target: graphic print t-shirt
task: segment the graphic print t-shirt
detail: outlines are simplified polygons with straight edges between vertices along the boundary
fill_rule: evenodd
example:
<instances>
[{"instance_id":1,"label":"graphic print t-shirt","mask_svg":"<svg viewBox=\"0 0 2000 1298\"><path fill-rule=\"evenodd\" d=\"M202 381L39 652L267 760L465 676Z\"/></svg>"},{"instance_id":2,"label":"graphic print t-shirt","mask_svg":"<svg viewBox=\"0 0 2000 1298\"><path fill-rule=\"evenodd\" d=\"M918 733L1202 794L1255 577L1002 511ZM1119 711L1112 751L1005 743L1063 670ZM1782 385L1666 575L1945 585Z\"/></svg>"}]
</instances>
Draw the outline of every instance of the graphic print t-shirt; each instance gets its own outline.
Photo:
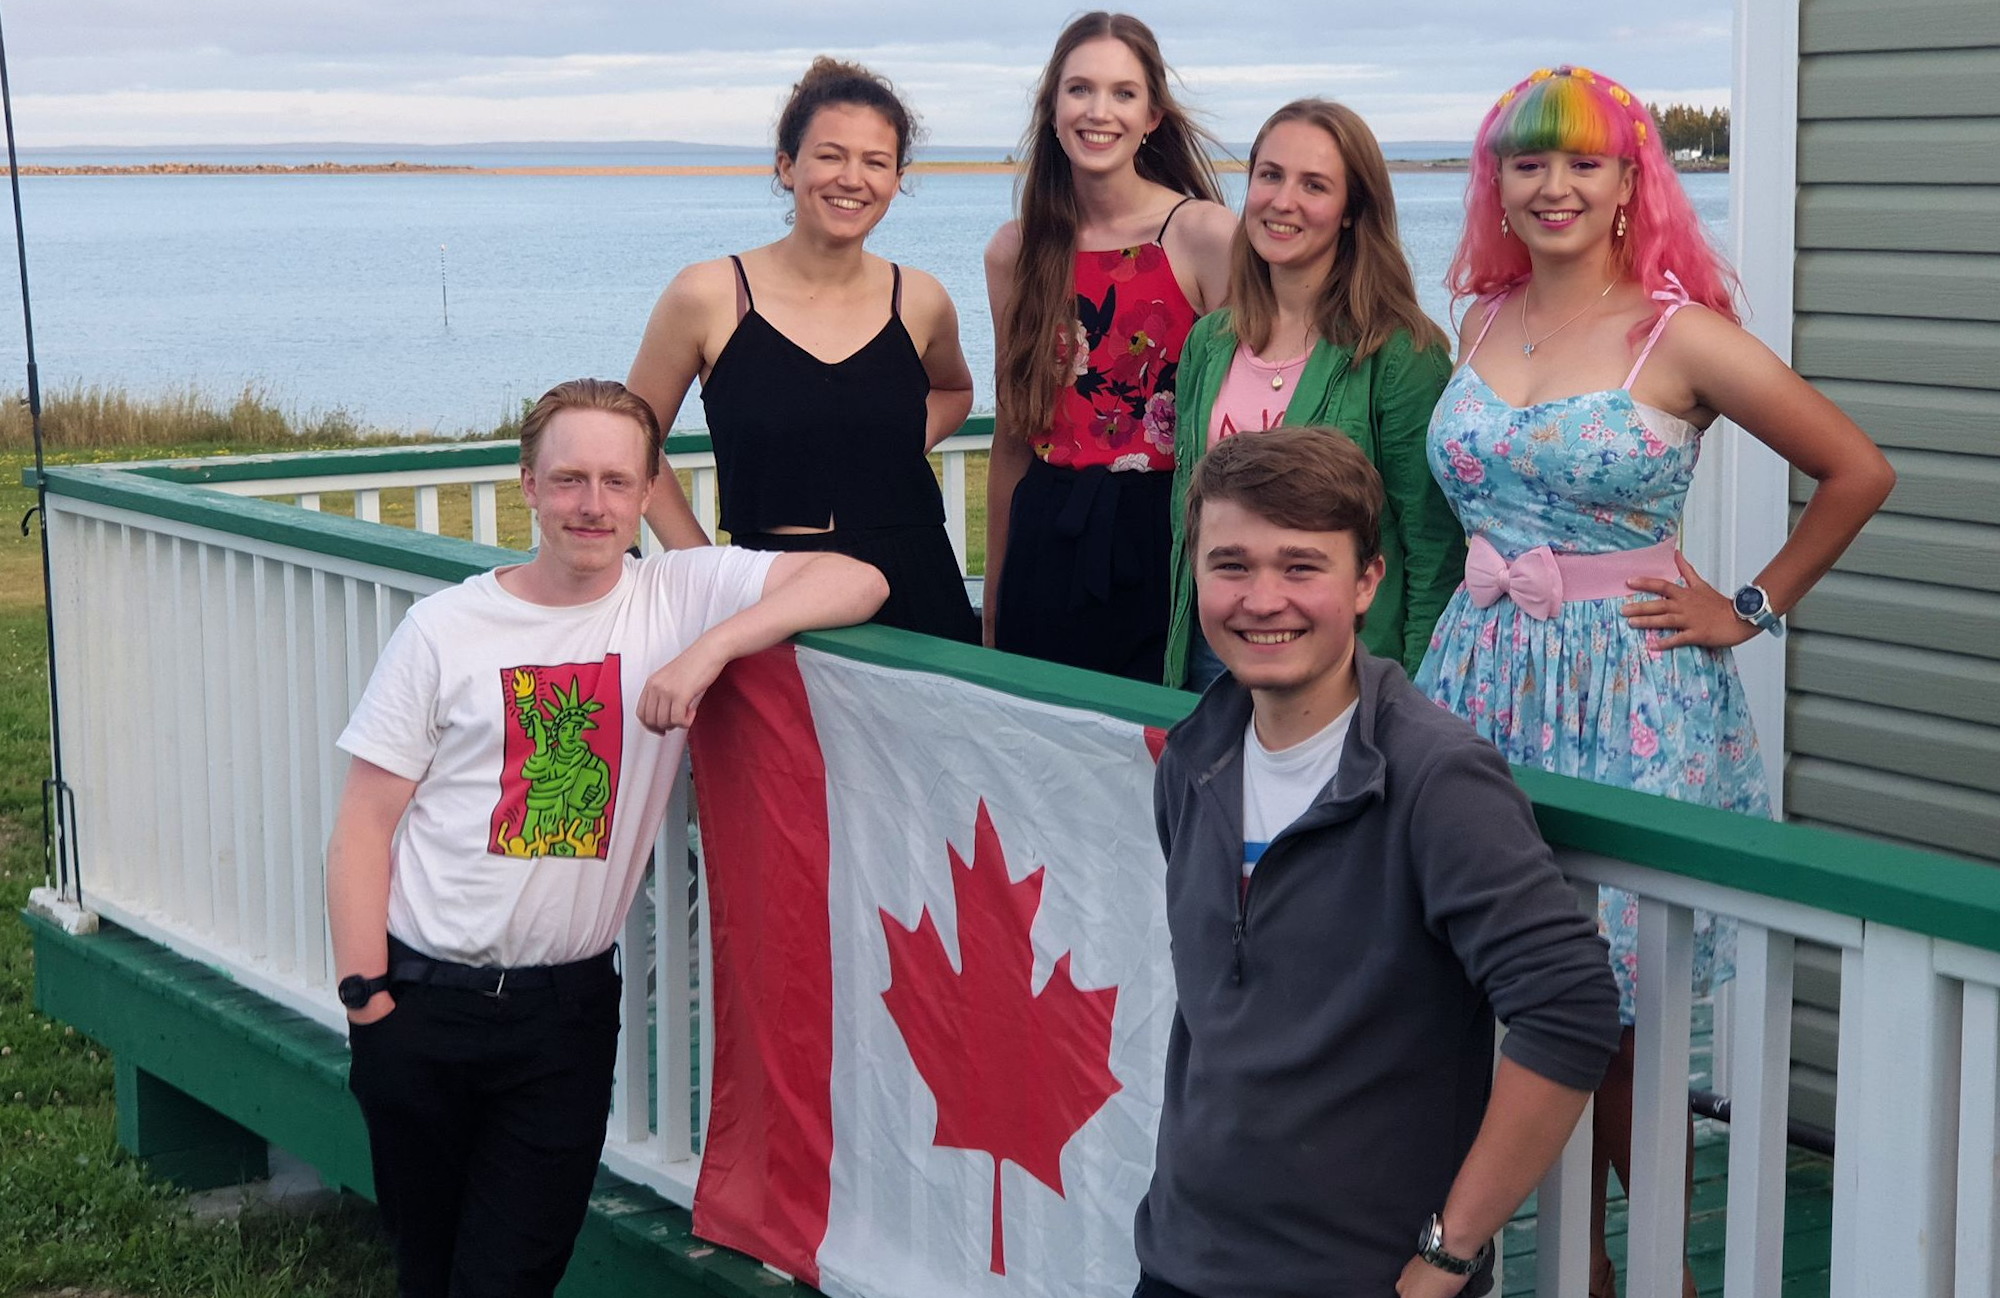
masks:
<instances>
[{"instance_id":1,"label":"graphic print t-shirt","mask_svg":"<svg viewBox=\"0 0 2000 1298\"><path fill-rule=\"evenodd\" d=\"M555 608L520 601L489 572L417 602L393 634L337 746L418 785L393 841L389 929L399 939L442 960L512 967L566 962L601 952L615 940L661 820L685 743L684 730L655 736L629 715L645 680L706 630L756 601L775 555L712 547L627 560L616 588L592 604Z\"/></svg>"},{"instance_id":2,"label":"graphic print t-shirt","mask_svg":"<svg viewBox=\"0 0 2000 1298\"><path fill-rule=\"evenodd\" d=\"M1245 726L1243 782L1244 834L1242 876L1247 881L1272 840L1301 816L1336 775L1356 706L1352 704L1312 737L1277 752L1265 748L1256 734L1254 719Z\"/></svg>"}]
</instances>

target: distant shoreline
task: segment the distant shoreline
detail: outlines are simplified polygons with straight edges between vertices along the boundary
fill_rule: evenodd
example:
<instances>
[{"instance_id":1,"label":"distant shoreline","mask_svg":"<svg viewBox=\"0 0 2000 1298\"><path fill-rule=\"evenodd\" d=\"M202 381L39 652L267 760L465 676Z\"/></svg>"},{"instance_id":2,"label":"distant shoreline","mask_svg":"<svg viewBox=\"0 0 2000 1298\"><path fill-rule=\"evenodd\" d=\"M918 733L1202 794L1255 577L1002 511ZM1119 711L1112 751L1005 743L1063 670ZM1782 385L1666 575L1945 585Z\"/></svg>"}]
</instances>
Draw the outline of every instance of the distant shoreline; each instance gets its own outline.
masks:
<instances>
[{"instance_id":1,"label":"distant shoreline","mask_svg":"<svg viewBox=\"0 0 2000 1298\"><path fill-rule=\"evenodd\" d=\"M167 162L129 165L23 165L18 174L29 177L417 175L587 177L670 177L764 175L771 169L761 165L554 166L529 165L496 167L420 164L395 161L385 163L225 164ZM909 166L913 174L1006 175L1018 170L1012 162L919 160ZM1400 173L1463 173L1469 168L1466 158L1429 160L1388 160L1389 171ZM1683 172L1726 172L1727 159L1679 164ZM1241 173L1246 165L1237 159L1217 162L1218 172Z\"/></svg>"}]
</instances>

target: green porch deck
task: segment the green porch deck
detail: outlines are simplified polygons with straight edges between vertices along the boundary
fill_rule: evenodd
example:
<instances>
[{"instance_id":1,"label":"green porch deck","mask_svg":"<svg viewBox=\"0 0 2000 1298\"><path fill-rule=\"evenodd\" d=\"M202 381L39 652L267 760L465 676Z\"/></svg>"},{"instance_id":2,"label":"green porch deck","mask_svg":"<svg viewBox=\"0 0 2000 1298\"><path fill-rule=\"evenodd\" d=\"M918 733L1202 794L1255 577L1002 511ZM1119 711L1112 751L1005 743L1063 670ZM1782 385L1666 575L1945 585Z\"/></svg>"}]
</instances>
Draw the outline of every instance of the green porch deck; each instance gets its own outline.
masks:
<instances>
[{"instance_id":1,"label":"green porch deck","mask_svg":"<svg viewBox=\"0 0 2000 1298\"><path fill-rule=\"evenodd\" d=\"M74 937L31 914L26 917L34 936L37 1007L94 1038L117 1059L121 1143L175 1180L211 1184L261 1172L264 1141L280 1146L315 1166L328 1184L369 1196L372 1189L364 1127L346 1089L347 1052L340 1035L167 948L110 924L94 936ZM562 1298L588 1298L644 1292L669 1298L814 1292L776 1275L750 1258L694 1238L689 1213L643 1188L605 1173L600 1179L570 1272L561 1289ZM1784 1298L1822 1298L1827 1293L1831 1229L1831 1163L1794 1150L1788 1171ZM1697 1122L1696 1183L1690 1234L1691 1259L1703 1298L1721 1293L1728 1136L1725 1124ZM1506 1231L1504 1296L1531 1295L1535 1273L1532 1199ZM1706 1007L1696 1007L1696 1084L1705 1084L1710 1033ZM1622 1262L1626 1206L1621 1197L1611 1205L1612 1252Z\"/></svg>"}]
</instances>

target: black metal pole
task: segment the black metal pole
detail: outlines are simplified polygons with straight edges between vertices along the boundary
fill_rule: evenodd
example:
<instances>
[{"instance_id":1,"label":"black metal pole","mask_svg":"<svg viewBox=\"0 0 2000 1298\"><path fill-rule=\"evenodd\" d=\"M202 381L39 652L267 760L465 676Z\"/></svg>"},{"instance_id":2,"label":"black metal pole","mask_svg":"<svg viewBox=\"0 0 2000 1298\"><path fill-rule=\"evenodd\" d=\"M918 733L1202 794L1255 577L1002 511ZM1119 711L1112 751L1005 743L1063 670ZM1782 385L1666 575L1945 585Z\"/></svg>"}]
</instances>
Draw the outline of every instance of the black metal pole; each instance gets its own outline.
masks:
<instances>
[{"instance_id":1,"label":"black metal pole","mask_svg":"<svg viewBox=\"0 0 2000 1298\"><path fill-rule=\"evenodd\" d=\"M35 352L18 163L4 35L0 32L0 114L4 120L26 344L27 398L31 419L37 498L34 513L39 515L42 572L45 601L45 649L47 657L52 776L43 783L45 882L54 884L64 900L81 905L81 888L76 843L74 798L64 776L53 619L53 586L47 527L47 502L39 381Z\"/></svg>"}]
</instances>

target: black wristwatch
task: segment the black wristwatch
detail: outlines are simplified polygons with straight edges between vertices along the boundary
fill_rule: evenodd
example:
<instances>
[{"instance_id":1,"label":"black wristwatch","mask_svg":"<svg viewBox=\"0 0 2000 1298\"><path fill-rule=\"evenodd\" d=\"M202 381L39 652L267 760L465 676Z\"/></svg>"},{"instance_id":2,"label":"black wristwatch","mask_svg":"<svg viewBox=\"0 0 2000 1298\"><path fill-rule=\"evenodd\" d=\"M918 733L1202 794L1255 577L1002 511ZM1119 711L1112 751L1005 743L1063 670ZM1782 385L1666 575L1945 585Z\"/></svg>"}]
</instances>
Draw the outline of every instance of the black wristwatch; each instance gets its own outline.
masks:
<instances>
[{"instance_id":1,"label":"black wristwatch","mask_svg":"<svg viewBox=\"0 0 2000 1298\"><path fill-rule=\"evenodd\" d=\"M386 974L373 978L365 978L359 975L350 975L339 982L337 989L338 999L347 1010L362 1010L375 995L388 989L390 985L390 977Z\"/></svg>"},{"instance_id":2,"label":"black wristwatch","mask_svg":"<svg viewBox=\"0 0 2000 1298\"><path fill-rule=\"evenodd\" d=\"M1746 584L1737 590L1732 598L1732 606L1738 618L1775 637L1782 638L1785 633L1783 622L1771 607L1768 594L1757 584Z\"/></svg>"},{"instance_id":3,"label":"black wristwatch","mask_svg":"<svg viewBox=\"0 0 2000 1298\"><path fill-rule=\"evenodd\" d=\"M1419 1258L1427 1264L1454 1275L1469 1276L1478 1271L1490 1261L1494 1250L1493 1241L1489 1239L1470 1259L1458 1257L1445 1250L1441 1217L1433 1212L1418 1236L1417 1249Z\"/></svg>"}]
</instances>

